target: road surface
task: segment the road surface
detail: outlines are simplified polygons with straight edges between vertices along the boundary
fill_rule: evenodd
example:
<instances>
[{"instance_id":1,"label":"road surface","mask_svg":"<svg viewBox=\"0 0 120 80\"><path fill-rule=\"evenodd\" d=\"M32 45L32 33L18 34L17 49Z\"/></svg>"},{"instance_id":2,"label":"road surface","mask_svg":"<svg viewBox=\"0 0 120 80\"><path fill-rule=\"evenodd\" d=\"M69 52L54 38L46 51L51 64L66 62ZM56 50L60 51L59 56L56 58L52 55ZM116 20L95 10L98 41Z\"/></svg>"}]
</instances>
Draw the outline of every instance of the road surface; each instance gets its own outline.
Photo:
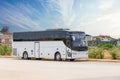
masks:
<instances>
[{"instance_id":1,"label":"road surface","mask_svg":"<svg viewBox=\"0 0 120 80\"><path fill-rule=\"evenodd\" d=\"M37 60L21 60L9 58L0 58L0 80L120 80L120 63L110 62L97 62L79 61L75 62L55 61Z\"/></svg>"}]
</instances>

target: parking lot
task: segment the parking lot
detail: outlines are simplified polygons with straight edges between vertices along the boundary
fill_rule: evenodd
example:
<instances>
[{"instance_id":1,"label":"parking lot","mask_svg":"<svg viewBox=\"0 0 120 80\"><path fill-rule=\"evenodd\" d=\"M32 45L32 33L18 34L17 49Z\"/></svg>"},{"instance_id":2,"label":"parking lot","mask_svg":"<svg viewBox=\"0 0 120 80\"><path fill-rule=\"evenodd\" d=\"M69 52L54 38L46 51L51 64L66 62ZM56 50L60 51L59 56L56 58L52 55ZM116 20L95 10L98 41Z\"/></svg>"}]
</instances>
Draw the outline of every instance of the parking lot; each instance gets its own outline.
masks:
<instances>
[{"instance_id":1,"label":"parking lot","mask_svg":"<svg viewBox=\"0 0 120 80\"><path fill-rule=\"evenodd\" d=\"M10 58L0 58L0 80L120 80L120 63L118 62L99 62L81 61L74 62L64 61L57 61L39 60L25 60Z\"/></svg>"}]
</instances>

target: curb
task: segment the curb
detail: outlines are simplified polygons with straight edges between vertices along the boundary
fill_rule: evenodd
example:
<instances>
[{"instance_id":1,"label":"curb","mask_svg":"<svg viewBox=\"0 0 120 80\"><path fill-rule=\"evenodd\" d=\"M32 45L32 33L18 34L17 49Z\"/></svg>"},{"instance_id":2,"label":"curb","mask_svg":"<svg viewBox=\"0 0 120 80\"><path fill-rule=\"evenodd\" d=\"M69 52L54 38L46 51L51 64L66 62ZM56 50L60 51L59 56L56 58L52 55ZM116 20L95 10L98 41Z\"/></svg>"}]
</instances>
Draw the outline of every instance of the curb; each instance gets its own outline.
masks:
<instances>
[{"instance_id":1,"label":"curb","mask_svg":"<svg viewBox=\"0 0 120 80\"><path fill-rule=\"evenodd\" d=\"M120 60L116 60L108 59L88 59L88 61L99 62L120 62Z\"/></svg>"},{"instance_id":2,"label":"curb","mask_svg":"<svg viewBox=\"0 0 120 80\"><path fill-rule=\"evenodd\" d=\"M0 58L18 58L15 56L0 56Z\"/></svg>"}]
</instances>

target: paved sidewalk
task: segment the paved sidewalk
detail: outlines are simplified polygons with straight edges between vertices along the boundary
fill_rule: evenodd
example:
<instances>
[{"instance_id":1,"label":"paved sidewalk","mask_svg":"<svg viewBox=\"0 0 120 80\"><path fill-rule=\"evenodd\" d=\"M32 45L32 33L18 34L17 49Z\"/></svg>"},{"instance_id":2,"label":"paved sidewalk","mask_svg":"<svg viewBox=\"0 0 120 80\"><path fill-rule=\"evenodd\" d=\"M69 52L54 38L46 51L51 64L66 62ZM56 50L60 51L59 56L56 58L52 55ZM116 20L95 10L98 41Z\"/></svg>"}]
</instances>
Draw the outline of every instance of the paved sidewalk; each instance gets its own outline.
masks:
<instances>
[{"instance_id":1,"label":"paved sidewalk","mask_svg":"<svg viewBox=\"0 0 120 80\"><path fill-rule=\"evenodd\" d=\"M73 62L67 61L55 61L37 60L23 60L12 58L0 58L0 80L120 80L120 63L108 62L100 62L82 61L77 61Z\"/></svg>"}]
</instances>

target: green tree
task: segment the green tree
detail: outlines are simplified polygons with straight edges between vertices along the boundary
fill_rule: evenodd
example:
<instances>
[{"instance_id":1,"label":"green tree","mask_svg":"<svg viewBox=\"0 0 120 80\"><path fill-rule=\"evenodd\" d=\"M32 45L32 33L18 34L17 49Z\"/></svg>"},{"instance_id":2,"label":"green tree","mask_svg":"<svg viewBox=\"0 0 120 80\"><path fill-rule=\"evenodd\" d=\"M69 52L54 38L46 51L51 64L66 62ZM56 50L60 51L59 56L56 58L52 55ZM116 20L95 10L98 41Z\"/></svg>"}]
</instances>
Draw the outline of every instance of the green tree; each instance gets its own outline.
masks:
<instances>
[{"instance_id":1,"label":"green tree","mask_svg":"<svg viewBox=\"0 0 120 80\"><path fill-rule=\"evenodd\" d=\"M111 44L102 44L97 47L102 48L106 50L112 49L114 46Z\"/></svg>"}]
</instances>

